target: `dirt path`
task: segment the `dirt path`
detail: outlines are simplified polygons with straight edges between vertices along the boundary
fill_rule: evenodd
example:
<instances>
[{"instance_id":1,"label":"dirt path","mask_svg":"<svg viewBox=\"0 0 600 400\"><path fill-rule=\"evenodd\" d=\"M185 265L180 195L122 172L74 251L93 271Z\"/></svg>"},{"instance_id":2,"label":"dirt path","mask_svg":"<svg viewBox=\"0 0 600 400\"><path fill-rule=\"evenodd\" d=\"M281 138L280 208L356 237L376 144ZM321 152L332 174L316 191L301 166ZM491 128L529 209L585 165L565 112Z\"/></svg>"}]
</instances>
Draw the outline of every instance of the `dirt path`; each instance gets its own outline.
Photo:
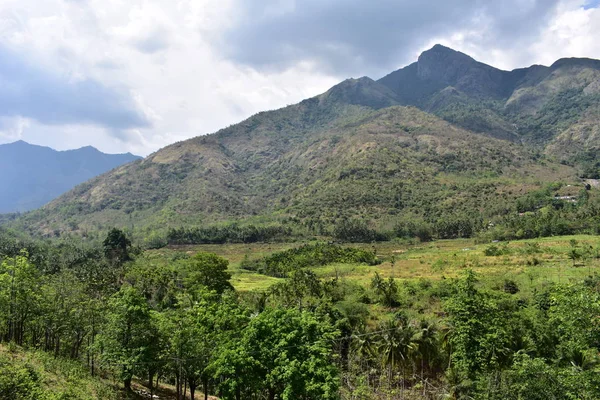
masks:
<instances>
[{"instance_id":1,"label":"dirt path","mask_svg":"<svg viewBox=\"0 0 600 400\"><path fill-rule=\"evenodd\" d=\"M176 400L176 391L174 386L168 385L161 383L157 389L155 387L153 400ZM150 399L150 392L148 388L144 385L138 381L132 383L132 388L138 399ZM195 394L195 400L204 400L204 394L198 390ZM219 400L218 398L213 396L209 396L208 399L211 400ZM185 398L186 400L190 399L189 389Z\"/></svg>"}]
</instances>

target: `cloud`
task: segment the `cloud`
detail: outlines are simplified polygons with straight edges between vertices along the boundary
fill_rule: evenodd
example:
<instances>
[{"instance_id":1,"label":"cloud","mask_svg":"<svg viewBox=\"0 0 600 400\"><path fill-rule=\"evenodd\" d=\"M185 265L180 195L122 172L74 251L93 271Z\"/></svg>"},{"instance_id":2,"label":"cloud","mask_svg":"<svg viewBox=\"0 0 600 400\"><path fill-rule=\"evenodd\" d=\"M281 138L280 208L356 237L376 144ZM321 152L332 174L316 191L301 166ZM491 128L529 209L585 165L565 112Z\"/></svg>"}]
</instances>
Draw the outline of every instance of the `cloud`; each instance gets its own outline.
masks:
<instances>
[{"instance_id":1,"label":"cloud","mask_svg":"<svg viewBox=\"0 0 600 400\"><path fill-rule=\"evenodd\" d=\"M499 46L510 47L539 33L540 28L546 24L552 15L558 0L512 0L497 2L462 0L435 1L391 0L366 1L362 0L246 0L238 2L238 12L234 23L223 35L221 45L229 59L260 69L285 69L302 60L311 60L341 76L365 73L372 71L388 71L400 62L408 62L416 50L421 49L432 37L449 36L460 31L471 30L479 32L478 40Z\"/></svg>"},{"instance_id":2,"label":"cloud","mask_svg":"<svg viewBox=\"0 0 600 400\"><path fill-rule=\"evenodd\" d=\"M558 58L571 56L600 58L600 42L595 39L600 28L600 9L594 7L600 0L509 0L498 2L481 0L129 0L0 0L0 142L20 139L61 149L92 145L106 152L131 152L144 155L176 141L212 132L240 121L256 112L278 108L318 94L347 77L368 75L376 78L416 60L420 52L439 42L494 66L509 69L540 63L550 64Z\"/></svg>"},{"instance_id":3,"label":"cloud","mask_svg":"<svg viewBox=\"0 0 600 400\"><path fill-rule=\"evenodd\" d=\"M140 51L144 53L152 54L168 48L169 44L166 31L159 29L155 29L145 36L134 41L134 46Z\"/></svg>"},{"instance_id":4,"label":"cloud","mask_svg":"<svg viewBox=\"0 0 600 400\"><path fill-rule=\"evenodd\" d=\"M19 117L28 118L49 125L78 124L92 124L114 129L125 129L151 126L150 121L137 107L130 95L125 90L108 87L98 81L88 78L80 79L62 75L40 65L13 50L0 46L0 117Z\"/></svg>"}]
</instances>

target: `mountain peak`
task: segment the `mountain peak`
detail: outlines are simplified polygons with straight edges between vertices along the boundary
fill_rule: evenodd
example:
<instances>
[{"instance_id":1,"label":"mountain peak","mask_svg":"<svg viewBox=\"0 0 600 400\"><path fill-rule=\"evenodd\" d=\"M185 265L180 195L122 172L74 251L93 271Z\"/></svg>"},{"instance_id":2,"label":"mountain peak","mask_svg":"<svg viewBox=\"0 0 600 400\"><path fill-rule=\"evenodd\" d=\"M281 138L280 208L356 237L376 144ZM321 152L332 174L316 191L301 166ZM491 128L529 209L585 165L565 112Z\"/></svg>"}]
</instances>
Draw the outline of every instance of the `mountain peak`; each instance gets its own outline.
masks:
<instances>
[{"instance_id":1,"label":"mountain peak","mask_svg":"<svg viewBox=\"0 0 600 400\"><path fill-rule=\"evenodd\" d=\"M23 140L18 140L16 141L11 143L7 143L6 145L13 146L29 146L33 147L34 146L38 146L29 143Z\"/></svg>"},{"instance_id":2,"label":"mountain peak","mask_svg":"<svg viewBox=\"0 0 600 400\"><path fill-rule=\"evenodd\" d=\"M433 52L438 53L459 54L465 55L465 54L446 46L439 44L435 44L431 49L427 50L426 50L421 54L426 53ZM470 58L472 57L466 56Z\"/></svg>"},{"instance_id":3,"label":"mountain peak","mask_svg":"<svg viewBox=\"0 0 600 400\"><path fill-rule=\"evenodd\" d=\"M474 59L467 55L444 46L437 44L429 50L423 52L418 59L418 75L423 79L427 79L436 80L449 83L456 80L468 70L472 66L477 63Z\"/></svg>"}]
</instances>

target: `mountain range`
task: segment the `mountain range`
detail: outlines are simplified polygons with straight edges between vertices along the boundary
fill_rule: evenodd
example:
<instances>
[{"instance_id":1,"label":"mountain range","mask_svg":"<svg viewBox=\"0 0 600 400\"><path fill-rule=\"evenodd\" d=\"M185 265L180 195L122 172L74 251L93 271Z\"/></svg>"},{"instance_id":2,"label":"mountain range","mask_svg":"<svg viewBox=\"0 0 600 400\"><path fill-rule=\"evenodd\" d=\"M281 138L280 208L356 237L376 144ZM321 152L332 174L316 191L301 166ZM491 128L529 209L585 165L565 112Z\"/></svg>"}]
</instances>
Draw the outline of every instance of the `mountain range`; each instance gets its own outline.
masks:
<instances>
[{"instance_id":1,"label":"mountain range","mask_svg":"<svg viewBox=\"0 0 600 400\"><path fill-rule=\"evenodd\" d=\"M92 147L84 147L76 150L58 151L46 147L29 144L23 141L18 141L13 143L0 145L0 201L0 213L22 212L38 208L81 183L121 165L140 158L129 153L125 154L105 154Z\"/></svg>"},{"instance_id":2,"label":"mountain range","mask_svg":"<svg viewBox=\"0 0 600 400\"><path fill-rule=\"evenodd\" d=\"M170 145L150 155L85 182L42 208L15 221L16 226L47 235L103 229L112 226L125 226L141 232L235 221L295 223L319 234L336 222L359 217L383 229L405 217L431 220L463 213L490 220L513 210L516 199L553 182L578 183L581 177L598 178L600 135L600 61L581 58L562 59L549 66L536 65L511 71L500 70L438 44L420 55L417 61L376 81L367 77L346 80L322 94L278 110L263 112L215 133Z\"/></svg>"}]
</instances>

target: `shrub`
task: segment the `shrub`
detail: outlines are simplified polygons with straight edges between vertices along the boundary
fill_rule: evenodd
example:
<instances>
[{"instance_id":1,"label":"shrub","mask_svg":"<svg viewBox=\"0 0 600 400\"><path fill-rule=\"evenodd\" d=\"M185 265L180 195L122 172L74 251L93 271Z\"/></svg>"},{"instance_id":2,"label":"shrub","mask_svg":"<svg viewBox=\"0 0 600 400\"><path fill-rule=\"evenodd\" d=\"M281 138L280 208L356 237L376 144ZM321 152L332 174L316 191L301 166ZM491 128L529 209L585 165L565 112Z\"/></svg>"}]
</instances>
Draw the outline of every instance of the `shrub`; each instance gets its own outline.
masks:
<instances>
[{"instance_id":1,"label":"shrub","mask_svg":"<svg viewBox=\"0 0 600 400\"><path fill-rule=\"evenodd\" d=\"M500 246L492 245L486 248L484 251L485 256L497 256L509 254L510 252L506 245L507 244Z\"/></svg>"},{"instance_id":2,"label":"shrub","mask_svg":"<svg viewBox=\"0 0 600 400\"><path fill-rule=\"evenodd\" d=\"M513 280L506 279L504 282L503 288L504 292L511 294L515 294L519 292L519 288L517 283Z\"/></svg>"}]
</instances>

